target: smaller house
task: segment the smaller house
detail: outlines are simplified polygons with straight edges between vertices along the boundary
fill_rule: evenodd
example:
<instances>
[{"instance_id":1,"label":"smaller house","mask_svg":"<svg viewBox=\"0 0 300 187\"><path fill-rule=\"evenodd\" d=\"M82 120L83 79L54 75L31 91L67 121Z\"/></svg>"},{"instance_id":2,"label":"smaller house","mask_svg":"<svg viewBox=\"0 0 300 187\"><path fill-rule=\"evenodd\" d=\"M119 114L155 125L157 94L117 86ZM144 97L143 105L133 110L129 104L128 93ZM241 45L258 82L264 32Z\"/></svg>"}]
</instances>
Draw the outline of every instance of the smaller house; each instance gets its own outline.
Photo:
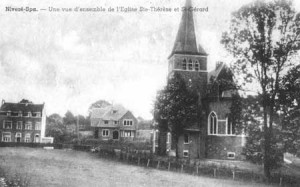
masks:
<instances>
[{"instance_id":1,"label":"smaller house","mask_svg":"<svg viewBox=\"0 0 300 187\"><path fill-rule=\"evenodd\" d=\"M94 138L102 140L113 140L120 141L118 140L129 141L133 141L136 136L137 124L137 120L133 114L129 110L125 109L122 105L111 105L101 108L93 108L91 112L91 126L94 130Z\"/></svg>"}]
</instances>

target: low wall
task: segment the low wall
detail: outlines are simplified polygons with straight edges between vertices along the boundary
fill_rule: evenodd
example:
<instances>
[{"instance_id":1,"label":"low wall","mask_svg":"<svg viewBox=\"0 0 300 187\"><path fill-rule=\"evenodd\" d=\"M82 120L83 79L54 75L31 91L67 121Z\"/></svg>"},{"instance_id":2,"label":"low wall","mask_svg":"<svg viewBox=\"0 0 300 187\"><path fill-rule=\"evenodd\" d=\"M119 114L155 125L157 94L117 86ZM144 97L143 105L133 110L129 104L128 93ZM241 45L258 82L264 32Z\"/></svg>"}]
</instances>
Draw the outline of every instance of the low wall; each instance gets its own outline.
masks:
<instances>
[{"instance_id":1,"label":"low wall","mask_svg":"<svg viewBox=\"0 0 300 187\"><path fill-rule=\"evenodd\" d=\"M46 143L48 144L42 143L27 143L17 142L19 143L15 142L0 142L0 147L31 147L35 148L50 147L54 147L56 149L61 149L63 148L62 144L50 144Z\"/></svg>"}]
</instances>

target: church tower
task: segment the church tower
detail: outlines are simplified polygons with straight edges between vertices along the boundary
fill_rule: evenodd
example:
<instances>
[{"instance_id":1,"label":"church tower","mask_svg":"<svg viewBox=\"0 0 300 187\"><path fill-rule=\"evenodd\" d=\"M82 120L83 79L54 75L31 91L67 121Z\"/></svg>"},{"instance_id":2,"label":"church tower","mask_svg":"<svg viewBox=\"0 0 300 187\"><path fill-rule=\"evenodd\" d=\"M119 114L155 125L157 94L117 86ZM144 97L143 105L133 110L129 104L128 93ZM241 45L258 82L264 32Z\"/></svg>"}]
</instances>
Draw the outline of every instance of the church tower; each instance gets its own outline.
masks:
<instances>
[{"instance_id":1,"label":"church tower","mask_svg":"<svg viewBox=\"0 0 300 187\"><path fill-rule=\"evenodd\" d=\"M183 12L176 39L174 45L173 49L168 59L169 61L169 78L176 73L179 73L186 83L186 85L197 91L201 95L199 96L204 97L207 84L207 57L208 55L201 46L202 45L197 45L195 30L194 24L193 11L189 11L189 9L192 5L191 0L186 0L185 9Z\"/></svg>"}]
</instances>

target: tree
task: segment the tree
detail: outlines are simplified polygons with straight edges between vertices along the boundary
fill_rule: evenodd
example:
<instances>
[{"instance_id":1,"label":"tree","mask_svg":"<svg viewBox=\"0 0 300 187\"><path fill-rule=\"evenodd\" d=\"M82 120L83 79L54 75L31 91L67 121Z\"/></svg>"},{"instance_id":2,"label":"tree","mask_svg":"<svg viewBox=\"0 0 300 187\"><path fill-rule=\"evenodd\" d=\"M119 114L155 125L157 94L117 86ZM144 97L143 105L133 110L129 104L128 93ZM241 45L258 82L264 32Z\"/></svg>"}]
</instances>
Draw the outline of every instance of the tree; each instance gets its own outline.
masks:
<instances>
[{"instance_id":1,"label":"tree","mask_svg":"<svg viewBox=\"0 0 300 187\"><path fill-rule=\"evenodd\" d=\"M94 108L103 108L109 106L113 105L112 104L104 100L99 100L91 104L88 110L89 112L90 115L92 110Z\"/></svg>"},{"instance_id":2,"label":"tree","mask_svg":"<svg viewBox=\"0 0 300 187\"><path fill-rule=\"evenodd\" d=\"M54 138L54 142L57 143L61 143L65 141L66 137L66 129L64 125L63 126L63 121L62 117L58 114L53 114L48 117L47 116L46 125L46 136L49 136Z\"/></svg>"},{"instance_id":3,"label":"tree","mask_svg":"<svg viewBox=\"0 0 300 187\"><path fill-rule=\"evenodd\" d=\"M284 144L285 151L293 154L297 154L300 147L300 91L300 65L293 67L289 72L285 75L281 82L279 98L280 108L282 112L282 140Z\"/></svg>"},{"instance_id":4,"label":"tree","mask_svg":"<svg viewBox=\"0 0 300 187\"><path fill-rule=\"evenodd\" d=\"M263 130L264 136L264 172L266 177L270 179L270 171L272 163L270 157L271 157L273 140L273 117L276 112L277 98L278 97L280 82L283 76L285 70L291 66L291 59L296 55L300 45L300 15L296 13L292 6L291 1L281 0L275 0L271 2L255 1L242 7L237 11L233 13L229 31L223 33L221 42L230 53L234 55L235 61L233 68L235 73L244 75L244 82L250 82L257 81L260 86L259 94L262 98L260 102L263 108L263 114L264 126Z\"/></svg>"},{"instance_id":5,"label":"tree","mask_svg":"<svg viewBox=\"0 0 300 187\"><path fill-rule=\"evenodd\" d=\"M176 150L176 155L178 158L178 141L179 137L183 134L184 129L187 124L194 123L197 121L198 113L198 95L187 87L184 81L180 75L175 73L173 77L169 79L167 86L157 94L157 97L155 102L154 113L154 119L158 122L158 126L160 130L160 133L165 133L168 129L172 135L172 145Z\"/></svg>"},{"instance_id":6,"label":"tree","mask_svg":"<svg viewBox=\"0 0 300 187\"><path fill-rule=\"evenodd\" d=\"M64 118L63 119L63 123L66 125L71 125L76 124L76 119L72 112L71 111L67 111Z\"/></svg>"}]
</instances>

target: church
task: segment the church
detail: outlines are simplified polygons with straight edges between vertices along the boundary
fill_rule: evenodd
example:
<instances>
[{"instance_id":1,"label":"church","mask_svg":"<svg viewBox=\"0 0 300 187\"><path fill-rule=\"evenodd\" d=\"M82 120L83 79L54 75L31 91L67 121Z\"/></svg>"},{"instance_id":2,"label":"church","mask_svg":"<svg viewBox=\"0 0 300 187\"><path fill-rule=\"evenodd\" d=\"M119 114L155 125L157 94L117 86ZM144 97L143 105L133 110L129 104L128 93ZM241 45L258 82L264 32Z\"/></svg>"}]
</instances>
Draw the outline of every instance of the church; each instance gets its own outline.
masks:
<instances>
[{"instance_id":1,"label":"church","mask_svg":"<svg viewBox=\"0 0 300 187\"><path fill-rule=\"evenodd\" d=\"M201 109L199 121L195 124L186 124L184 131L180 137L177 145L178 149L178 158L201 158L224 159L244 159L241 153L245 142L245 136L236 134L235 127L231 121L231 113L230 109L232 102L233 95L238 93L237 90L223 86L221 80L224 79L233 83L233 75L227 66L221 62L217 62L214 70L208 72L207 65L207 61L208 55L202 46L197 43L196 34L194 23L193 11L188 11L192 5L191 0L186 0L185 11L183 11L181 20L173 48L168 59L168 79L177 74L192 88L196 90L199 97L198 101ZM169 153L173 151L171 147L172 142L169 133L167 133L166 149Z\"/></svg>"}]
</instances>

